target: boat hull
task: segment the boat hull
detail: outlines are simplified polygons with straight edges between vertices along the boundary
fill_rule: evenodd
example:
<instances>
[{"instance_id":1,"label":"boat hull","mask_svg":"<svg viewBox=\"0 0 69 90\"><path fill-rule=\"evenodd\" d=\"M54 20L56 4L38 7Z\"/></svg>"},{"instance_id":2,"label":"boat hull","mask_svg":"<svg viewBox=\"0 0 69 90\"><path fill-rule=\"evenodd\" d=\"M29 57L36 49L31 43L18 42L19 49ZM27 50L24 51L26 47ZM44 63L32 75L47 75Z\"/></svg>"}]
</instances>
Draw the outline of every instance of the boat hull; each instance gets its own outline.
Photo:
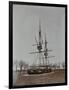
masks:
<instances>
[{"instance_id":1,"label":"boat hull","mask_svg":"<svg viewBox=\"0 0 69 90\"><path fill-rule=\"evenodd\" d=\"M49 69L38 69L32 70L34 69L30 69L26 71L28 72L26 73L31 74L38 74L49 73L53 70Z\"/></svg>"}]
</instances>

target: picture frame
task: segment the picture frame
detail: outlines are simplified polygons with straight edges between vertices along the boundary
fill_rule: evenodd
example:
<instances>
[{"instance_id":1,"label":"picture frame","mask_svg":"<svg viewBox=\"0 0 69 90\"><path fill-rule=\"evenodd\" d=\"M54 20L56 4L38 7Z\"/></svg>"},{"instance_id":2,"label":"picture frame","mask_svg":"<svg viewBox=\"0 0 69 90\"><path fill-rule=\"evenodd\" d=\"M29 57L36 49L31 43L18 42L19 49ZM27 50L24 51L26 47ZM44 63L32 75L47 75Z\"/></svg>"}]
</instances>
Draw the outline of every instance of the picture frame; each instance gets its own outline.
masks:
<instances>
[{"instance_id":1,"label":"picture frame","mask_svg":"<svg viewBox=\"0 0 69 90\"><path fill-rule=\"evenodd\" d=\"M60 85L67 85L67 5L64 4L35 3L35 2L18 2L18 1L9 1L9 87L11 89L12 88L46 87L46 86L60 86ZM30 74L29 76L30 78L28 78L28 80L24 81L24 78L27 78L28 76L27 73L26 73L26 75L22 74L24 70L23 70L23 67L19 69L19 66L17 72L21 73L19 75L24 75L24 78L23 77L20 79L20 77L18 77L19 78L19 80L17 81L19 83L16 85L12 83L14 82L13 67L14 67L14 62L15 60L14 59L19 59L20 60L20 58L22 59L28 59L29 57L31 58L31 60L32 60L33 56L31 57L30 56L28 57L28 54L27 57L26 56L23 56L25 51L24 49L27 48L26 52L28 53L27 50L30 50L30 49L28 49L28 48L32 47L32 44L33 42L32 41L33 39L31 39L31 38L34 38L34 34L32 34L33 32L32 32L32 28L35 28L35 29L33 29L33 31L35 31L37 33L37 37L38 37L38 34L41 39L41 33L43 31L43 29L45 29L45 25L44 24L46 23L47 26L47 29L48 29L47 34L46 35L49 35L46 37L49 40L49 42L51 41L51 43L54 43L55 41L58 41L56 42L57 44L54 45L54 44L51 44L49 47L56 47L57 49L56 49L57 51L55 51L57 54L54 53L56 57L56 59L55 60L56 60L56 62L58 62L58 60L56 60L57 58L58 57L59 60L59 57L60 57L60 59L62 59L61 57L63 57L64 60L64 64L63 65L65 65L63 66L64 67L64 71L61 68L62 67L60 63L60 70L59 69L54 69L54 70L52 69L54 71L56 72L56 70L60 71L60 73L59 74L61 75L61 78L63 76L63 78L62 79L63 82L59 82L59 80L55 80L55 82L53 80L52 81L50 80L51 83L47 83L44 81L44 82L40 82L43 81L42 77L44 78L44 76L41 76L41 75L45 75L45 73L44 74L42 74L38 72L45 72L40 70L45 70L41 68L41 69L35 70L35 72L34 72L35 74L32 75L32 74L30 74L32 72L30 71L30 73L28 73L28 74ZM38 39L39 41L37 41L36 37L34 41L36 41L37 44L37 49L38 49L38 51L35 51L36 53L42 53L43 52L45 56L45 54L47 55L46 51L44 51L40 49L42 48L42 43L41 43L41 40ZM36 77L38 77L41 76L41 78L40 81L38 81L39 79L35 80L36 79ZM31 70L31 69L28 69L30 66L28 66L28 68L26 69L26 72L29 72L29 70ZM30 81L30 79L32 76L33 78L35 77L35 79L34 80L32 79L33 81ZM50 66L52 64L50 63L50 65L47 67L46 68L50 68L50 67L52 68L52 66ZM58 78L59 79L60 78L60 76L59 77L56 77L58 74L54 76L55 77L55 79ZM42 30L37 32L37 31L35 31L35 29ZM18 50L21 51L19 55ZM19 61L20 65L22 65L23 62L20 63ZM61 72L64 72L64 74L60 74ZM59 37L63 37L60 40ZM58 38L57 40L56 39L54 39L54 36L55 38ZM64 43L63 45L61 44L61 42ZM29 60L30 64L32 61ZM57 31L57 29L59 29L60 31ZM43 37L45 37L44 35L46 34L43 34ZM51 75L51 73L46 73ZM22 81L21 82L19 81L20 80L22 79ZM29 43L31 43L31 46L29 46L30 44ZM31 84L27 84L28 83L30 82ZM53 32L51 32L51 28ZM23 45L23 49L22 49L22 45ZM27 66L28 63L26 64L25 65ZM38 82L38 84L36 84L36 82ZM62 46L64 47L61 49ZM43 23L41 23L41 20ZM24 47L24 46L27 46L27 47ZM18 62L15 62L15 64ZM53 67L55 67L54 64ZM56 67L56 68L59 68L59 67ZM47 81L50 82L47 80L47 78L46 78ZM23 84L20 84L22 82ZM50 79L52 76L49 78ZM46 20L48 21L46 22ZM49 25L51 26L49 27ZM49 32L50 34L48 34ZM51 35L52 37L50 37ZM19 39L18 37L20 37ZM50 38L52 39L50 40ZM30 41L28 41L28 40L30 40ZM34 53L33 51L32 53ZM60 54L58 54L60 52ZM22 71L20 71L22 69ZM37 71L37 73L35 73ZM34 81L36 81L35 83ZM29 32L28 29L29 29ZM31 29L31 32L30 29ZM55 29L56 29L56 32ZM63 34L62 34L63 31ZM60 62L61 60L59 61ZM27 62L27 60L26 61ZM33 71L33 69L32 70Z\"/></svg>"}]
</instances>

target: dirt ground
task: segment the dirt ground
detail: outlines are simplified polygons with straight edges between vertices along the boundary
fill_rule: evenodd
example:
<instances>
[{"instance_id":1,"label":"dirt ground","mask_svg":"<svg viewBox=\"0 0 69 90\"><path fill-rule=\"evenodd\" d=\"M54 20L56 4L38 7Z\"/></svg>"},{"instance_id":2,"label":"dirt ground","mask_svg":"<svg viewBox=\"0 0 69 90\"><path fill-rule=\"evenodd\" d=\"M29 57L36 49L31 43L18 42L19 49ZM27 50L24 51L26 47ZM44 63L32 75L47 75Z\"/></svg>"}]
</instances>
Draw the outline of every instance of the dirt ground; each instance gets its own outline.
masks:
<instances>
[{"instance_id":1,"label":"dirt ground","mask_svg":"<svg viewBox=\"0 0 69 90\"><path fill-rule=\"evenodd\" d=\"M16 81L16 85L33 85L42 84L46 84L59 83L64 83L65 81L65 74L64 70L55 70L57 71L53 71L49 73L39 74L35 74L31 75L24 73L26 74L23 73L18 75L18 79Z\"/></svg>"}]
</instances>

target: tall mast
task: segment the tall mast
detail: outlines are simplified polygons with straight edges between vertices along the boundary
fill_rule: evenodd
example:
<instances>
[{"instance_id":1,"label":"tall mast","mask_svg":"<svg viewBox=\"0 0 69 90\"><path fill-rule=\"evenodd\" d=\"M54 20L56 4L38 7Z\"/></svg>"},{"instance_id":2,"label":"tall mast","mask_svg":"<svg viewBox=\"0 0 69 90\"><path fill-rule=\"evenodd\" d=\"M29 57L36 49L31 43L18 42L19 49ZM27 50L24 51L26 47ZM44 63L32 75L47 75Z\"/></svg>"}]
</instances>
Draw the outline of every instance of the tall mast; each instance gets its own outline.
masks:
<instances>
[{"instance_id":1,"label":"tall mast","mask_svg":"<svg viewBox=\"0 0 69 90\"><path fill-rule=\"evenodd\" d=\"M37 47L39 54L39 62L41 66L42 58L42 54L41 49L42 51L42 40L41 31L41 27L40 18L39 21L39 43Z\"/></svg>"},{"instance_id":2,"label":"tall mast","mask_svg":"<svg viewBox=\"0 0 69 90\"><path fill-rule=\"evenodd\" d=\"M39 51L40 52L41 52L42 46L42 42L41 31L41 24L39 19L39 44L37 48Z\"/></svg>"},{"instance_id":3,"label":"tall mast","mask_svg":"<svg viewBox=\"0 0 69 90\"><path fill-rule=\"evenodd\" d=\"M39 43L41 43L41 24L39 19Z\"/></svg>"},{"instance_id":4,"label":"tall mast","mask_svg":"<svg viewBox=\"0 0 69 90\"><path fill-rule=\"evenodd\" d=\"M47 50L47 45L46 34L45 35L45 50Z\"/></svg>"},{"instance_id":5,"label":"tall mast","mask_svg":"<svg viewBox=\"0 0 69 90\"><path fill-rule=\"evenodd\" d=\"M46 34L45 35L45 45L44 50L45 52L44 53L46 65L48 64L47 61L48 54L47 45Z\"/></svg>"}]
</instances>

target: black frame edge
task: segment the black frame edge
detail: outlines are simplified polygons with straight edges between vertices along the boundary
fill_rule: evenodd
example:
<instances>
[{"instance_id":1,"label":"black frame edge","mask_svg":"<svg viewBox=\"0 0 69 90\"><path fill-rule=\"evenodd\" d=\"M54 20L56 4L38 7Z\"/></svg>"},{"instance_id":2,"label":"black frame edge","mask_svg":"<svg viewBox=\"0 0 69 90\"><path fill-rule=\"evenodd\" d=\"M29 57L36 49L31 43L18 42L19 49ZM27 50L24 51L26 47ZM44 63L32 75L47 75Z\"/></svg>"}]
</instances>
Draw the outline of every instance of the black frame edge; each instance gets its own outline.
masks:
<instances>
[{"instance_id":1,"label":"black frame edge","mask_svg":"<svg viewBox=\"0 0 69 90\"><path fill-rule=\"evenodd\" d=\"M68 61L67 56L68 56L67 53L67 6L66 4L65 11L65 82L67 86L68 81L67 80L67 59Z\"/></svg>"},{"instance_id":2,"label":"black frame edge","mask_svg":"<svg viewBox=\"0 0 69 90\"><path fill-rule=\"evenodd\" d=\"M45 3L33 2L26 2L22 1L24 2L20 1L9 1L10 3L15 4L26 5L30 5L41 6L45 6L58 7L66 7L68 5L64 4L57 4L53 3L55 4L49 3Z\"/></svg>"},{"instance_id":3,"label":"black frame edge","mask_svg":"<svg viewBox=\"0 0 69 90\"><path fill-rule=\"evenodd\" d=\"M9 88L10 90L13 86L12 83L13 85L12 81L13 83L13 79L12 72L13 74L12 70L13 60L13 39L12 34L13 36L13 29L12 31L13 27L13 20L12 22L13 18L13 3L11 2L9 2Z\"/></svg>"}]
</instances>

